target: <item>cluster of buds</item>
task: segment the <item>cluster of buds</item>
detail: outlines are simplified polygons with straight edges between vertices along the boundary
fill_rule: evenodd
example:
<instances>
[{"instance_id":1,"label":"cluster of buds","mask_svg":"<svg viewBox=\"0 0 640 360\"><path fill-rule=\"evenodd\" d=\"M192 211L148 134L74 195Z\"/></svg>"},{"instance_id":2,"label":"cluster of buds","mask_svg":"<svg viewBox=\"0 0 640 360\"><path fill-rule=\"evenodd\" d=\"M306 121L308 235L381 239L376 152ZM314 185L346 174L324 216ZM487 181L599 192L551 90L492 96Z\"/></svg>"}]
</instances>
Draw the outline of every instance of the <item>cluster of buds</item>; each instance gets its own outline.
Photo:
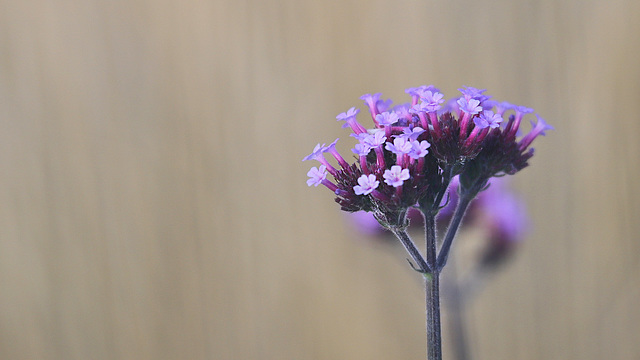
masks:
<instances>
[{"instance_id":1,"label":"cluster of buds","mask_svg":"<svg viewBox=\"0 0 640 360\"><path fill-rule=\"evenodd\" d=\"M350 127L358 142L352 150L358 159L350 164L334 148L338 139L327 146L318 144L312 153L302 160L318 160L321 165L308 171L307 185L324 185L336 195L336 201L345 212L364 211L371 212L384 227L406 227L406 211L412 207L419 207L423 213L428 212L434 215L442 208L441 203L454 176L459 176L459 193L471 199L487 187L489 179L496 176L512 175L527 166L527 162L533 155L531 144L535 138L553 128L537 115L537 122L532 122L532 129L524 136L518 136L523 116L534 111L529 108L491 100L482 90L470 87L459 89L461 96L445 101L443 94L432 85L406 89L412 102L391 107L391 100L380 100L381 94L366 94L361 97L367 107L374 125L368 129L358 122L359 109L353 108L335 117L345 123L343 127ZM333 156L340 166L336 168L324 157L327 153ZM327 178L329 173L334 181Z\"/></svg>"}]
</instances>

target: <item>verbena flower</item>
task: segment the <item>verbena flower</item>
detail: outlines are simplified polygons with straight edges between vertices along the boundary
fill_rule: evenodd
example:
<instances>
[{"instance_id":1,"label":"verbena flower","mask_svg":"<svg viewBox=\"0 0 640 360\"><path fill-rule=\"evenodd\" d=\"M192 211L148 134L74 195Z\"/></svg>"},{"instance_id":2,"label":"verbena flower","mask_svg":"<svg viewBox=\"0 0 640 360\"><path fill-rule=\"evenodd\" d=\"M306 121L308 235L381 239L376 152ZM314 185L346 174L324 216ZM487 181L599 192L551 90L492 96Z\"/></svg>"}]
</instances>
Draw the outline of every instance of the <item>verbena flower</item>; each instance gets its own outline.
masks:
<instances>
[{"instance_id":1,"label":"verbena flower","mask_svg":"<svg viewBox=\"0 0 640 360\"><path fill-rule=\"evenodd\" d=\"M334 192L342 210L353 212L362 210L372 212L384 226L402 226L408 209L415 206L437 214L451 179L458 174L460 181L460 193L471 198L484 189L492 177L514 174L528 165L528 161L533 155L532 142L551 128L540 116L527 134L519 139L518 132L522 119L534 110L529 108L491 100L483 93L487 90L468 87L460 89L461 95L448 100L434 86L422 86L404 91L411 96L411 103L390 108L390 102L380 100L381 93L361 96L371 115L373 126L367 129L356 120L360 110L354 107L336 117L345 122L359 142L353 150L359 160L350 164L335 150L335 141L328 146L319 144L304 160L318 160L322 166L309 172L308 186L322 184ZM338 164L334 167L325 156L328 152ZM324 170L334 179L323 178Z\"/></svg>"},{"instance_id":2,"label":"verbena flower","mask_svg":"<svg viewBox=\"0 0 640 360\"><path fill-rule=\"evenodd\" d=\"M425 91L425 92L421 94L421 98L422 102L425 106L425 110L428 112L438 111L441 107L441 105L444 101L443 97L445 96L442 93L429 91Z\"/></svg>"},{"instance_id":3,"label":"verbena flower","mask_svg":"<svg viewBox=\"0 0 640 360\"><path fill-rule=\"evenodd\" d=\"M363 175L358 178L358 185L355 185L353 188L356 195L367 195L373 192L378 186L380 182L377 180L375 175L370 174L368 175Z\"/></svg>"},{"instance_id":4,"label":"verbena flower","mask_svg":"<svg viewBox=\"0 0 640 360\"><path fill-rule=\"evenodd\" d=\"M387 169L383 175L385 183L391 186L396 187L402 186L403 182L410 178L409 169L404 169L397 165L395 165L390 168L392 169Z\"/></svg>"},{"instance_id":5,"label":"verbena flower","mask_svg":"<svg viewBox=\"0 0 640 360\"><path fill-rule=\"evenodd\" d=\"M394 112L385 112L378 114L375 118L379 125L386 126L390 126L398 122L399 118L398 114Z\"/></svg>"},{"instance_id":6,"label":"verbena flower","mask_svg":"<svg viewBox=\"0 0 640 360\"><path fill-rule=\"evenodd\" d=\"M325 180L327 176L326 167L327 166L322 165L321 164L319 168L313 167L311 168L307 174L310 177L307 181L307 185L310 186L312 185L317 187L317 186L321 184L323 180Z\"/></svg>"}]
</instances>

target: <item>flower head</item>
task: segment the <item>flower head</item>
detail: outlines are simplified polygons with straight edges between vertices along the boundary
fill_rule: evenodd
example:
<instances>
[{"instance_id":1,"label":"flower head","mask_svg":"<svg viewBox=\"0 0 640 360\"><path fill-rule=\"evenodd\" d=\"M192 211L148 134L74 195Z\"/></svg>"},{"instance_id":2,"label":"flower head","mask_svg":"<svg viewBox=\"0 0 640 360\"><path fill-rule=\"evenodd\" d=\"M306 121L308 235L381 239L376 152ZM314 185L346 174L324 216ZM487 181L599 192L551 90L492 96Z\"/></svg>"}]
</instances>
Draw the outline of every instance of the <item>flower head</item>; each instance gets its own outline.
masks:
<instances>
[{"instance_id":1,"label":"flower head","mask_svg":"<svg viewBox=\"0 0 640 360\"><path fill-rule=\"evenodd\" d=\"M338 152L334 144L318 144L304 160L316 160L320 162L320 167L309 170L308 184L313 185L323 184L335 193L337 201L343 210L351 212L362 210L375 213L378 220L390 221L400 225L407 210L416 206L434 212L440 211L442 198L446 198L447 186L454 176L459 175L460 191L468 196L476 194L484 189L492 177L508 174L514 174L528 165L528 160L534 155L530 145L540 135L552 128L541 118L532 126L532 130L520 139L517 134L518 122L533 110L508 103L490 100L483 89L468 87L460 89L462 96L446 101L443 94L433 86L422 86L405 90L411 97L411 103L389 109L389 102L380 101L380 93L363 95L361 98L369 108L374 125L372 129L367 129L356 121L359 110L353 107L335 118L347 122L358 142L352 150L357 156L357 161L349 164ZM502 127L504 113L509 110L516 111ZM325 157L326 152L330 154L340 166L333 167ZM327 173L333 176L333 182L327 179Z\"/></svg>"}]
</instances>

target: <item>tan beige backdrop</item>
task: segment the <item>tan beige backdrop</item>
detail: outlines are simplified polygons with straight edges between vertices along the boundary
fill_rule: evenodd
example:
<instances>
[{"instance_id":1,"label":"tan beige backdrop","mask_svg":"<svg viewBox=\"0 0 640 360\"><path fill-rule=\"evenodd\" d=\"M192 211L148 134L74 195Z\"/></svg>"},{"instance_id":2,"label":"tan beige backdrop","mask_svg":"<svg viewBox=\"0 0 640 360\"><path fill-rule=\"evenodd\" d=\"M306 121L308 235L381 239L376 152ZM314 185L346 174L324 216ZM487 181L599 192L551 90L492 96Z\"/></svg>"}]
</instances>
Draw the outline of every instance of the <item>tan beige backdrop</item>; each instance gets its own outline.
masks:
<instances>
[{"instance_id":1,"label":"tan beige backdrop","mask_svg":"<svg viewBox=\"0 0 640 360\"><path fill-rule=\"evenodd\" d=\"M468 308L468 328L473 359L640 359L640 192L637 180L640 173L640 2L633 0L360 1L98 0L23 1L1 0L0 5L0 359L329 359L422 359L425 352L423 295L419 276L409 269L399 248L370 245L349 228L327 190L305 186L308 164L300 161L315 145L341 136L340 150L348 152L352 142L334 118L340 112L360 104L359 95L375 91L401 101L406 87L433 83L451 97L462 84L485 88L496 98L533 107L557 129L535 143L537 152L529 167L514 178L514 186L527 201L533 228L514 260L485 286ZM452 359L449 342L445 333L445 358Z\"/></svg>"}]
</instances>

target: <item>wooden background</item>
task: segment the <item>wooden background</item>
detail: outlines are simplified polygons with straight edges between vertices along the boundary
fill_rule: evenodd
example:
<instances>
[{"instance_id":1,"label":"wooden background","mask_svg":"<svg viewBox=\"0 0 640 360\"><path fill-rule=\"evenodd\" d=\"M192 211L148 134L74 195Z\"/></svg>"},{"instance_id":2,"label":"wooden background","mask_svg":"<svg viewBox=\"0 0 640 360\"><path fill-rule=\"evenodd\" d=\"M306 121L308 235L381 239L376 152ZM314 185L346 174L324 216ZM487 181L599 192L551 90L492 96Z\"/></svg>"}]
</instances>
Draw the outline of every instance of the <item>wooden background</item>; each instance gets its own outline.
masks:
<instances>
[{"instance_id":1,"label":"wooden background","mask_svg":"<svg viewBox=\"0 0 640 360\"><path fill-rule=\"evenodd\" d=\"M514 178L514 185L526 199L534 227L513 262L490 282L468 309L469 329L475 359L640 359L640 191L638 187L640 144L640 2L633 0L360 1L100 0L23 1L1 0L0 13L0 359L421 359L425 353L423 296L419 277L408 268L401 249L369 245L348 227L327 189L306 187L306 173L311 164L299 161L318 143L341 137L340 149L347 152L353 142L335 120L335 115L361 103L358 96L376 91L401 102L406 87L433 83L451 97L462 84L485 88L496 98L532 107L557 129L536 142L537 154L527 169Z\"/></svg>"}]
</instances>

